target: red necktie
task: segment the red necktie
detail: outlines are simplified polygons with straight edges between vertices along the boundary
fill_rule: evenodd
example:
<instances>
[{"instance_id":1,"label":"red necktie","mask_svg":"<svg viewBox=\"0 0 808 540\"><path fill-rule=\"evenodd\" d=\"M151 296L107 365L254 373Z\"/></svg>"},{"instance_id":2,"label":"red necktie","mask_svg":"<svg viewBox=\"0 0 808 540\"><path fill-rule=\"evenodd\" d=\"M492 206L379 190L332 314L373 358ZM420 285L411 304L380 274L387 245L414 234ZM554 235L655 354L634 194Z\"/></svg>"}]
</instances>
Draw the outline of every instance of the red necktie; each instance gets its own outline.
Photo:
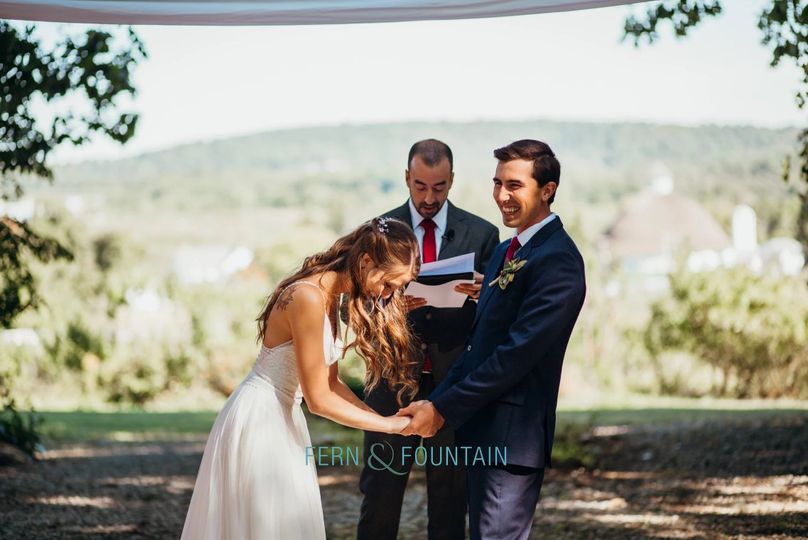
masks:
<instances>
[{"instance_id":1,"label":"red necktie","mask_svg":"<svg viewBox=\"0 0 808 540\"><path fill-rule=\"evenodd\" d=\"M435 231L436 227L435 222L430 219L424 219L419 225L424 229L422 261L424 263L429 263L437 260ZM425 354L422 371L426 373L432 373L432 368L431 361L428 354Z\"/></svg>"},{"instance_id":2,"label":"red necktie","mask_svg":"<svg viewBox=\"0 0 808 540\"><path fill-rule=\"evenodd\" d=\"M429 263L437 260L435 231L436 227L435 222L430 219L424 219L419 225L424 229L422 261L424 263Z\"/></svg>"},{"instance_id":3,"label":"red necktie","mask_svg":"<svg viewBox=\"0 0 808 540\"><path fill-rule=\"evenodd\" d=\"M517 236L514 236L511 241L509 245L505 255L505 259L504 259L506 263L512 260L515 253L521 246Z\"/></svg>"}]
</instances>

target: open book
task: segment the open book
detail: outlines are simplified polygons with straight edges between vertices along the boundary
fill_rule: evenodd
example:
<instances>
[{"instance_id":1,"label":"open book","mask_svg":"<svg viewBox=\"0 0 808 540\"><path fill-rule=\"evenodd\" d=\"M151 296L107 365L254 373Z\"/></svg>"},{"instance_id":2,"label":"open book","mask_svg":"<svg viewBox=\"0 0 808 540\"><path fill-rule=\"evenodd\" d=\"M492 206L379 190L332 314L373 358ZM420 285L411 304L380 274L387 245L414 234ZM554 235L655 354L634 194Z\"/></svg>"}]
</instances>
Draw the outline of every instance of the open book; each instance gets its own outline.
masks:
<instances>
[{"instance_id":1,"label":"open book","mask_svg":"<svg viewBox=\"0 0 808 540\"><path fill-rule=\"evenodd\" d=\"M474 282L474 253L468 253L460 256L421 265L419 276L406 287L405 294L426 299L428 305L439 308L457 308L462 307L468 296L457 292L453 289L457 284Z\"/></svg>"}]
</instances>

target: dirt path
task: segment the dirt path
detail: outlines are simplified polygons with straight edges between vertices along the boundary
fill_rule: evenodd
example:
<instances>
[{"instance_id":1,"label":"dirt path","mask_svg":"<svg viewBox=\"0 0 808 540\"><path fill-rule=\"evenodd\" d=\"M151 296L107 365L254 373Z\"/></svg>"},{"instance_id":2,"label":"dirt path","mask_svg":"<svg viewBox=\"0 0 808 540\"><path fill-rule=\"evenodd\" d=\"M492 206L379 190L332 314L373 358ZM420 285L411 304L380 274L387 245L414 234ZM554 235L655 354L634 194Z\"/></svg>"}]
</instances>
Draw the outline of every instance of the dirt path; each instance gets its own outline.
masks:
<instances>
[{"instance_id":1,"label":"dirt path","mask_svg":"<svg viewBox=\"0 0 808 540\"><path fill-rule=\"evenodd\" d=\"M808 415L739 422L727 421L636 427L600 427L590 432L584 444L598 456L595 469L553 469L548 472L534 526L534 538L574 539L675 538L768 538L787 539L808 537ZM51 449L38 464L0 468L0 538L178 538L204 442L204 436L158 442L74 444ZM360 501L356 468L323 469L320 478L329 539L352 539ZM412 476L404 505L400 539L425 538L425 490L421 470Z\"/></svg>"}]
</instances>

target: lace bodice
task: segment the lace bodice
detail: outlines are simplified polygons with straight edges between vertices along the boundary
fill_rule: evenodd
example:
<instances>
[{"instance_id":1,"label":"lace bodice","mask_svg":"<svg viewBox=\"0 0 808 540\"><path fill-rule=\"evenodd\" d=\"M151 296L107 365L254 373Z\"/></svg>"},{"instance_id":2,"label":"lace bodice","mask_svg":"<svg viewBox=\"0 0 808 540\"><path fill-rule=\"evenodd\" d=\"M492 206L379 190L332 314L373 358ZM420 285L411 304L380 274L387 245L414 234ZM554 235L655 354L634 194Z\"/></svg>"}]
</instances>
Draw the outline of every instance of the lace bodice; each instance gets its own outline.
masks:
<instances>
[{"instance_id":1,"label":"lace bodice","mask_svg":"<svg viewBox=\"0 0 808 540\"><path fill-rule=\"evenodd\" d=\"M291 340L270 348L262 345L252 370L248 377L259 377L284 394L298 402L303 398L297 371L295 351ZM340 338L333 336L331 323L326 313L324 317L323 342L324 359L327 365L332 365L341 357L344 344ZM291 285L304 284L312 286L323 292L321 288L315 284L305 281L299 281Z\"/></svg>"}]
</instances>

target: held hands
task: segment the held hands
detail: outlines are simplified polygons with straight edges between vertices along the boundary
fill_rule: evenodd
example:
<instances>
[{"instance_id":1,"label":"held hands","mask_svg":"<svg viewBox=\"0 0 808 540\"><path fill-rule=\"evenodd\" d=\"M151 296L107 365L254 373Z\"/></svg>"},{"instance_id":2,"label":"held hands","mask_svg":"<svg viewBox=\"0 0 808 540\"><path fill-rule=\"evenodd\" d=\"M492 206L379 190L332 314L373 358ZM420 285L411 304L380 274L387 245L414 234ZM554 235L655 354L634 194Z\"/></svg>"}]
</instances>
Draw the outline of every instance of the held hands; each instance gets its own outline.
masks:
<instances>
[{"instance_id":1,"label":"held hands","mask_svg":"<svg viewBox=\"0 0 808 540\"><path fill-rule=\"evenodd\" d=\"M411 420L401 433L403 435L411 435L415 434L427 438L434 436L443 425L445 420L429 400L423 400L414 402L398 411L397 416L409 417L407 415L411 416Z\"/></svg>"},{"instance_id":2,"label":"held hands","mask_svg":"<svg viewBox=\"0 0 808 540\"><path fill-rule=\"evenodd\" d=\"M460 293L465 294L475 301L479 299L480 294L482 285L483 275L476 272L474 274L474 284L460 284L455 287L455 291Z\"/></svg>"},{"instance_id":3,"label":"held hands","mask_svg":"<svg viewBox=\"0 0 808 540\"><path fill-rule=\"evenodd\" d=\"M389 421L390 426L387 434L402 434L402 431L411 423L412 417L406 416L393 415L385 418Z\"/></svg>"}]
</instances>

